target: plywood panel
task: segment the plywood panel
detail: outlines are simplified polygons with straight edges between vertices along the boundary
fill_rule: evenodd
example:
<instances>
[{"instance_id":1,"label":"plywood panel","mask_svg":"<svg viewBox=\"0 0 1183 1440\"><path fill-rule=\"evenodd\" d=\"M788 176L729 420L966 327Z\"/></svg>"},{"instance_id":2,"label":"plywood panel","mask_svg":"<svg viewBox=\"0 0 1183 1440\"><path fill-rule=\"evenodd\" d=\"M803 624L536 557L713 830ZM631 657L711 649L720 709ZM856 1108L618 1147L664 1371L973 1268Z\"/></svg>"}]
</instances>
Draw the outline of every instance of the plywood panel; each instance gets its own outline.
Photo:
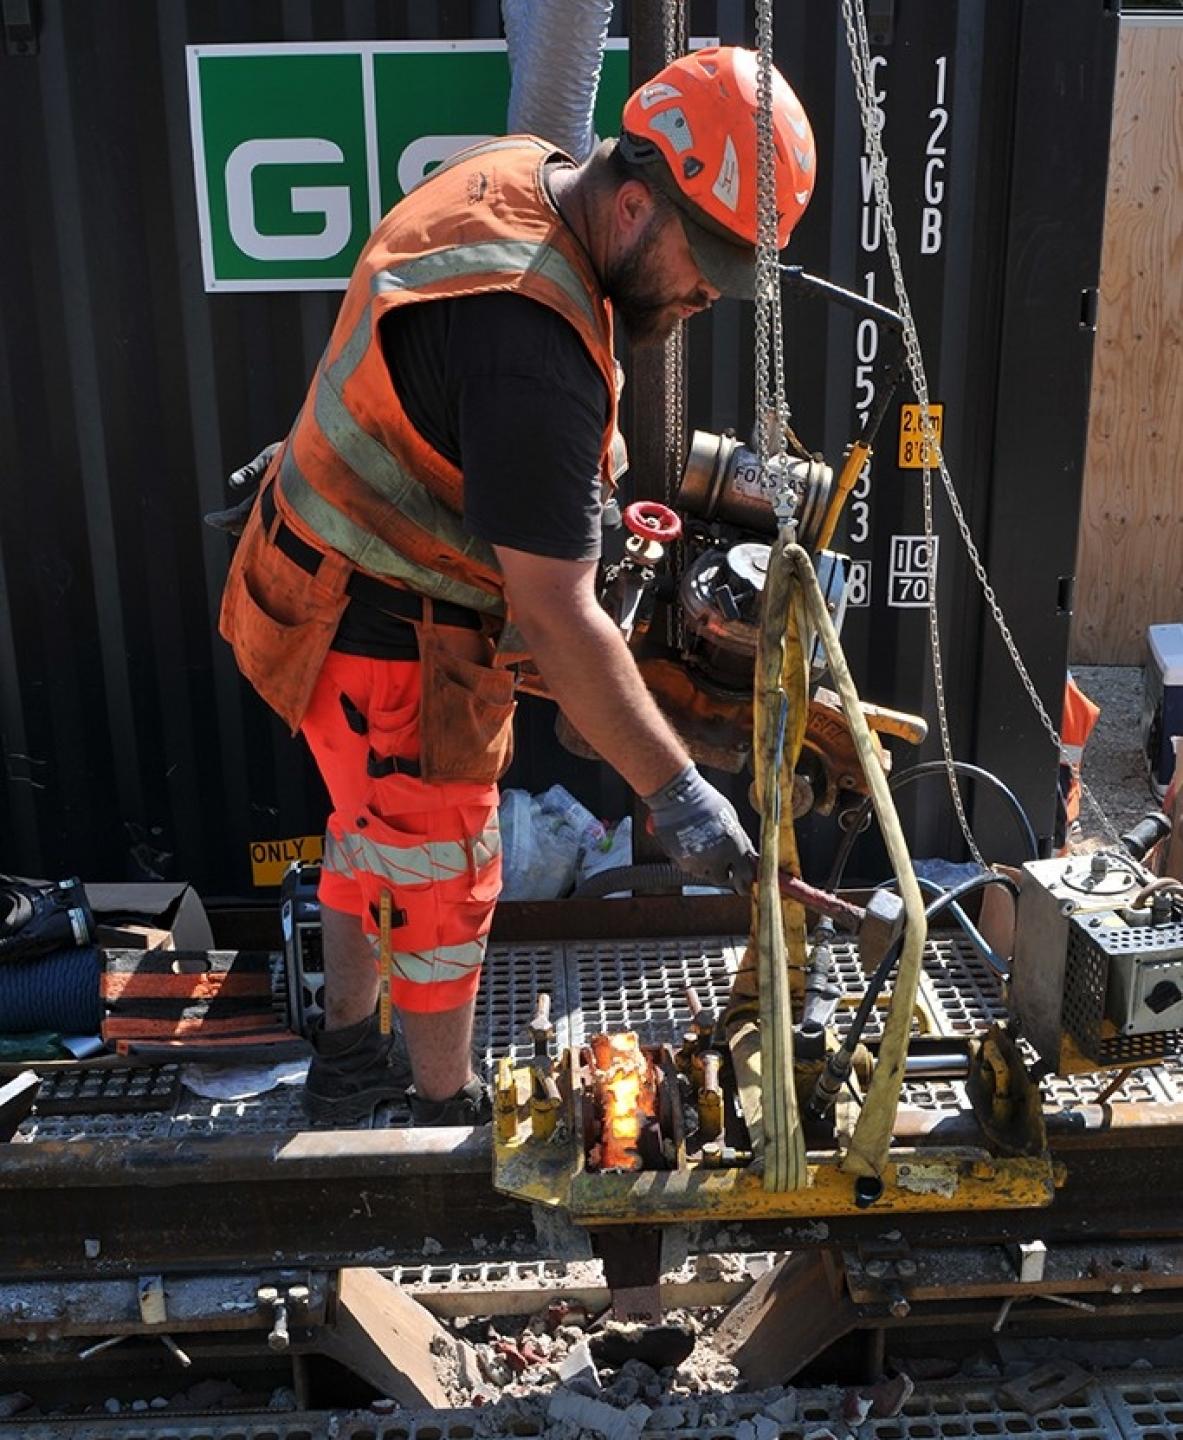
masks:
<instances>
[{"instance_id":1,"label":"plywood panel","mask_svg":"<svg viewBox=\"0 0 1183 1440\"><path fill-rule=\"evenodd\" d=\"M1071 658L1078 664L1137 664L1142 662L1146 625L1183 618L1183 97L1183 23L1125 21L1120 40L1102 269L1101 292L1079 549Z\"/></svg>"}]
</instances>

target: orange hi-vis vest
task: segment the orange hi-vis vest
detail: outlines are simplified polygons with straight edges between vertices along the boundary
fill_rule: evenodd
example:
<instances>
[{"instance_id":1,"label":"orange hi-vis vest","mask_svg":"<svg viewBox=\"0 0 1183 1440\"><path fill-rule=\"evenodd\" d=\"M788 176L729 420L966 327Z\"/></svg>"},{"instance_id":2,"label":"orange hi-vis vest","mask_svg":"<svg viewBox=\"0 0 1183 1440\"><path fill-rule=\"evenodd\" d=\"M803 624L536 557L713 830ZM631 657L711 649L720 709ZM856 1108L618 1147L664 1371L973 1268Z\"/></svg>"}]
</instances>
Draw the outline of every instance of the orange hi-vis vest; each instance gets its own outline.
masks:
<instances>
[{"instance_id":1,"label":"orange hi-vis vest","mask_svg":"<svg viewBox=\"0 0 1183 1440\"><path fill-rule=\"evenodd\" d=\"M231 564L219 625L247 679L294 730L298 728L349 596L345 590L354 571L482 614L490 633L500 633L505 617L504 582L491 547L463 529L463 475L415 431L392 385L378 334L381 317L398 306L498 291L516 293L552 307L574 326L603 377L610 401L601 452L602 480L612 484L617 389L610 308L587 256L545 190L544 167L570 159L534 136L511 136L477 145L446 162L385 216L357 262L329 342L311 384L304 406L263 483L274 503L255 505ZM268 541L281 525L325 558L311 575Z\"/></svg>"},{"instance_id":2,"label":"orange hi-vis vest","mask_svg":"<svg viewBox=\"0 0 1183 1440\"><path fill-rule=\"evenodd\" d=\"M1057 855L1067 853L1080 817L1081 801L1080 769L1085 745L1101 714L1101 710L1079 687L1070 673L1066 679L1061 726L1061 747L1058 786L1058 803L1055 827L1055 846Z\"/></svg>"}]
</instances>

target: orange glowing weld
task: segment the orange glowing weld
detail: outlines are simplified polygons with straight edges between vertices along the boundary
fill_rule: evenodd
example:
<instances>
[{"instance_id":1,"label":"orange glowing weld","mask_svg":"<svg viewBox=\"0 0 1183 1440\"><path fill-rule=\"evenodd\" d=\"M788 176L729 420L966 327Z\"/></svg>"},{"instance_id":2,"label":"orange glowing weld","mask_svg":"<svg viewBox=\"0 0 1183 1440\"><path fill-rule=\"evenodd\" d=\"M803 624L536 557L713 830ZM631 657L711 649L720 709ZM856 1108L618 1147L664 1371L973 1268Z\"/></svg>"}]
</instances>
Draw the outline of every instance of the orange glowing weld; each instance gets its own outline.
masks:
<instances>
[{"instance_id":1,"label":"orange glowing weld","mask_svg":"<svg viewBox=\"0 0 1183 1440\"><path fill-rule=\"evenodd\" d=\"M594 1086L598 1110L602 1117L599 1168L606 1170L640 1170L643 1164L639 1143L643 1127L652 1122L657 1112L657 1090L650 1063L641 1051L637 1036L633 1031L614 1035L600 1034L590 1038L595 1063Z\"/></svg>"}]
</instances>

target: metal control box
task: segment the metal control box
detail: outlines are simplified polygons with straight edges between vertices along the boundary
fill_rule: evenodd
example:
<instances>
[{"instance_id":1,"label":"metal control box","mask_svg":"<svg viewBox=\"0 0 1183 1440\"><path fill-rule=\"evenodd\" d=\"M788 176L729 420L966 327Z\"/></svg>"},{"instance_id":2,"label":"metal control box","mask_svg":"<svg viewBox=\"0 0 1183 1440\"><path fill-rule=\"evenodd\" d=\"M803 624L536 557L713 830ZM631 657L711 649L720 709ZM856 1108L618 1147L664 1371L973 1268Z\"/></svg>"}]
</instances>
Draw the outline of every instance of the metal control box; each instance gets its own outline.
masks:
<instances>
[{"instance_id":1,"label":"metal control box","mask_svg":"<svg viewBox=\"0 0 1183 1440\"><path fill-rule=\"evenodd\" d=\"M1025 864L1017 910L1015 951L1012 964L1011 1005L1022 1031L1047 1066L1055 1072L1152 1062L1176 1050L1183 1023L1183 923L1173 919L1151 925L1148 911L1132 907L1154 876L1121 850Z\"/></svg>"},{"instance_id":2,"label":"metal control box","mask_svg":"<svg viewBox=\"0 0 1183 1440\"><path fill-rule=\"evenodd\" d=\"M1150 1034L1183 1027L1183 923L1175 922L1159 925L1135 925L1118 914L1091 918L1082 925L1088 940L1108 961L1105 1015L1121 1035Z\"/></svg>"}]
</instances>

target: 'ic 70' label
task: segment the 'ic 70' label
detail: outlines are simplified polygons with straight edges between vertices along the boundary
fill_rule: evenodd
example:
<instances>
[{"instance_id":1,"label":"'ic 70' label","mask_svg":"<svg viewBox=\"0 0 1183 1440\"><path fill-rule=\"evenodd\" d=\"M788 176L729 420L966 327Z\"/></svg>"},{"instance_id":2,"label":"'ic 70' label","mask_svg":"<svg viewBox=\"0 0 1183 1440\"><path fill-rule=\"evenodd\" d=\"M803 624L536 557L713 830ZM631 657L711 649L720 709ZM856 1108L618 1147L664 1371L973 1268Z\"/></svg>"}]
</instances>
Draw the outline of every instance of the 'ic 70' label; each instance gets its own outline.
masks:
<instances>
[{"instance_id":1,"label":"'ic 70' label","mask_svg":"<svg viewBox=\"0 0 1183 1440\"><path fill-rule=\"evenodd\" d=\"M892 537L888 583L888 605L899 608L920 608L928 605L930 594L930 576L929 543L924 535L897 535ZM935 576L939 538L934 536L932 542L932 571Z\"/></svg>"}]
</instances>

